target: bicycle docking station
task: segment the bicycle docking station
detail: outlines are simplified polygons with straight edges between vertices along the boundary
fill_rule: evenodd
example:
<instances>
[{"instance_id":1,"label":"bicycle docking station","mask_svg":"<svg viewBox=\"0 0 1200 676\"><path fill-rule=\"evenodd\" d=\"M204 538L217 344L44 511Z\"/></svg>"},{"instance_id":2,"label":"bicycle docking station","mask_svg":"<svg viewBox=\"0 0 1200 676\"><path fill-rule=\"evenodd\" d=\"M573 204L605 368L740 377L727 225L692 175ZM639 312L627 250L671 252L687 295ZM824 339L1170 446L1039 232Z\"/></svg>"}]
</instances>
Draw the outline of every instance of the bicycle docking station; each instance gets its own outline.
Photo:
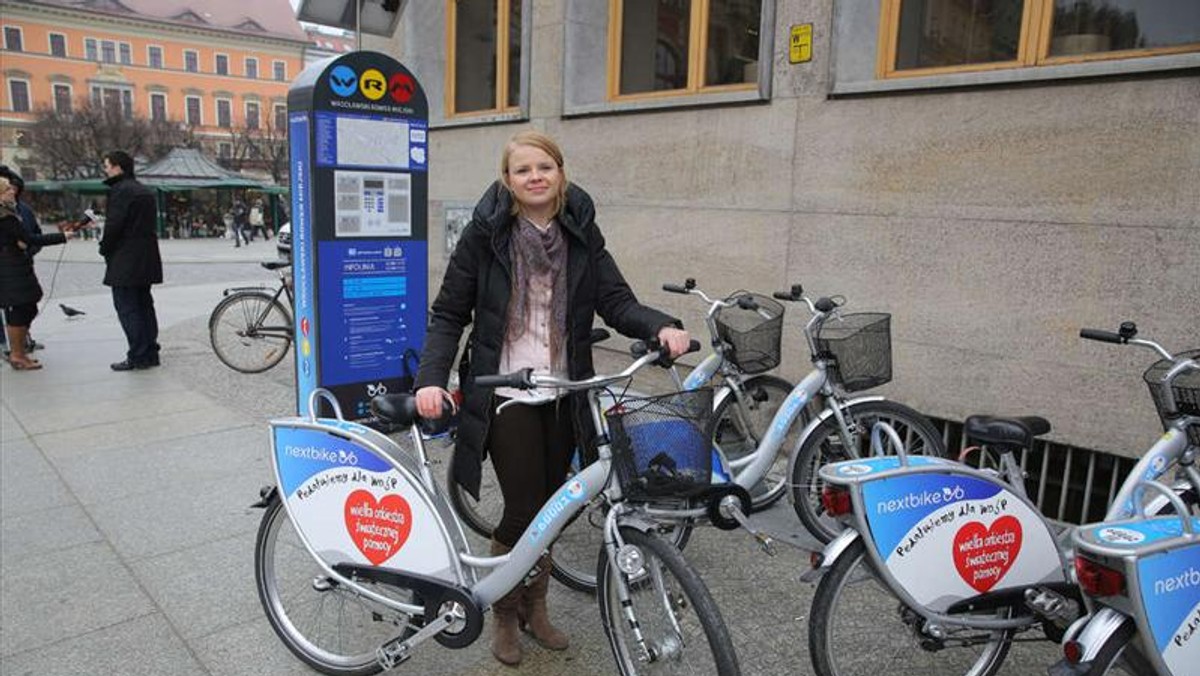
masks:
<instances>
[{"instance_id":1,"label":"bicycle docking station","mask_svg":"<svg viewBox=\"0 0 1200 676\"><path fill-rule=\"evenodd\" d=\"M313 64L302 72L289 90L288 100L294 272L297 412L304 415L303 406L314 388L329 390L351 420L372 424L369 400L377 395L411 388L410 356L419 352L424 338L428 300L428 105L423 88L407 68L385 54L360 50Z\"/></svg>"}]
</instances>

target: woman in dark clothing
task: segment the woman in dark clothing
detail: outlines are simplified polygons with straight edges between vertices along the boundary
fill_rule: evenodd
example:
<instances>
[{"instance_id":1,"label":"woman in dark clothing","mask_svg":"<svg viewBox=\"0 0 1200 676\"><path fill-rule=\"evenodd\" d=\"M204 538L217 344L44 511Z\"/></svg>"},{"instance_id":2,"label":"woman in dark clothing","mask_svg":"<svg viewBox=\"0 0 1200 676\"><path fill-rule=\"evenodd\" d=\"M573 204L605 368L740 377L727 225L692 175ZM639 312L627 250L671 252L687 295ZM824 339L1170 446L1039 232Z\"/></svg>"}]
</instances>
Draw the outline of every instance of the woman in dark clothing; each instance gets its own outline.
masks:
<instances>
[{"instance_id":1,"label":"woman in dark clothing","mask_svg":"<svg viewBox=\"0 0 1200 676\"><path fill-rule=\"evenodd\" d=\"M444 389L465 327L473 325L460 369L465 396L453 472L456 481L477 497L484 451L491 457L505 502L504 514L492 537L492 555L508 553L549 496L566 478L574 440L590 438L581 399L506 407L501 414L492 414L499 403L512 398L544 399L560 396L554 392L489 391L473 387L474 376L515 371L522 368L580 379L593 375L589 338L596 313L620 333L639 339L659 337L675 357L686 350L690 340L678 320L639 303L614 262L595 223L592 198L566 180L561 151L553 140L537 132L522 132L507 142L502 155L501 177L482 197L452 256L432 312L416 383L419 414L435 418L450 396ZM549 555L544 555L530 581L494 604L495 625L491 651L499 661L513 666L521 661L519 630L524 625L542 647L565 650L568 638L549 623L545 602L550 570Z\"/></svg>"},{"instance_id":2,"label":"woman in dark clothing","mask_svg":"<svg viewBox=\"0 0 1200 676\"><path fill-rule=\"evenodd\" d=\"M60 233L31 236L26 230L16 210L16 187L8 177L0 176L0 306L5 310L7 338L10 349L9 362L14 370L34 370L42 368L41 363L29 357L26 348L26 341L32 321L38 312L37 303L42 297L42 291L35 274L32 256L28 253L31 246L58 244L66 242L66 236Z\"/></svg>"}]
</instances>

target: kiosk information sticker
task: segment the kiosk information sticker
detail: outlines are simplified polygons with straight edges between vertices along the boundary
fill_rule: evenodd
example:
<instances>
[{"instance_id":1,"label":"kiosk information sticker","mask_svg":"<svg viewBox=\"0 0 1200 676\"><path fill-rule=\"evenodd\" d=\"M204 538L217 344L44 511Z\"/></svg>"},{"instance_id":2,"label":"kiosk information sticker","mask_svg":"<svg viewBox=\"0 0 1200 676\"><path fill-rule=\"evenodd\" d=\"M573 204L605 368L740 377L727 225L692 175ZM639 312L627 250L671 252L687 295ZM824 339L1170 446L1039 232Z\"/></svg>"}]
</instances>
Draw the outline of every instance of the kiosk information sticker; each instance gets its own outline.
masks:
<instances>
[{"instance_id":1,"label":"kiosk information sticker","mask_svg":"<svg viewBox=\"0 0 1200 676\"><path fill-rule=\"evenodd\" d=\"M411 179L410 175L354 171L335 171L335 233L337 237L408 237L412 234Z\"/></svg>"},{"instance_id":2,"label":"kiosk information sticker","mask_svg":"<svg viewBox=\"0 0 1200 676\"><path fill-rule=\"evenodd\" d=\"M1180 675L1192 673L1200 661L1200 589L1200 543L1140 558L1137 564L1140 590L1148 622L1152 635L1151 640L1171 674Z\"/></svg>"}]
</instances>

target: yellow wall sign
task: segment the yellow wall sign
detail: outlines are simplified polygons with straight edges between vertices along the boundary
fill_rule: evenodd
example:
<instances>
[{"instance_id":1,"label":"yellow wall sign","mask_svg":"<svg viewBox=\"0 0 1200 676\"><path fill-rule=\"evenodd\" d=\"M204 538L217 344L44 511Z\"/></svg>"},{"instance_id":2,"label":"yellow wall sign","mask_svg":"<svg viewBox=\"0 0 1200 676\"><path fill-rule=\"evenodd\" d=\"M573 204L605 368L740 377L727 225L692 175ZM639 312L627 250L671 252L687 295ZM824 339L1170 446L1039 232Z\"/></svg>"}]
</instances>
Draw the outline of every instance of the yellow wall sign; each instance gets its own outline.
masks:
<instances>
[{"instance_id":1,"label":"yellow wall sign","mask_svg":"<svg viewBox=\"0 0 1200 676\"><path fill-rule=\"evenodd\" d=\"M800 63L810 61L812 57L812 35L813 25L810 23L802 24L792 25L790 30L789 59L790 63Z\"/></svg>"}]
</instances>

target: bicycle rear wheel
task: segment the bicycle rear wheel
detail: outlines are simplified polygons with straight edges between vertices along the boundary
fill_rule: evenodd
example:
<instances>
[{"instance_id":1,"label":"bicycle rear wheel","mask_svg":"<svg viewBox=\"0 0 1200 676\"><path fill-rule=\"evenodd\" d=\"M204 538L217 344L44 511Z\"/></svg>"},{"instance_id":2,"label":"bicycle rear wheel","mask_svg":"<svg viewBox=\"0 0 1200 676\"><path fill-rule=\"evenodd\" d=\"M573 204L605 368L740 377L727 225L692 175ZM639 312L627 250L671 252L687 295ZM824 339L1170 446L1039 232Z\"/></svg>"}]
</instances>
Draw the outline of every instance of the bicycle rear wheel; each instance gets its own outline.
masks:
<instances>
[{"instance_id":1,"label":"bicycle rear wheel","mask_svg":"<svg viewBox=\"0 0 1200 676\"><path fill-rule=\"evenodd\" d=\"M260 292L240 292L227 297L214 309L209 322L210 342L217 357L228 367L243 373L258 373L271 369L281 361L287 353L292 340L292 318L290 313L279 301L269 294Z\"/></svg>"},{"instance_id":2,"label":"bicycle rear wheel","mask_svg":"<svg viewBox=\"0 0 1200 676\"><path fill-rule=\"evenodd\" d=\"M792 384L781 378L770 375L757 375L746 380L741 384L746 398L742 400L732 393L720 402L715 411L714 444L719 447L727 460L733 461L755 452L780 407L793 388ZM750 488L752 513L761 511L771 506L786 494L788 455L781 450L794 448L800 432L807 425L810 414L807 408L802 410L790 429L766 475L755 485Z\"/></svg>"},{"instance_id":3,"label":"bicycle rear wheel","mask_svg":"<svg viewBox=\"0 0 1200 676\"><path fill-rule=\"evenodd\" d=\"M678 550L659 538L631 528L621 528L621 536L625 543L618 563L608 559L607 548L601 547L597 569L598 595L602 621L621 674L627 676L638 674L715 674L722 676L740 674L736 653L718 608L699 576Z\"/></svg>"},{"instance_id":4,"label":"bicycle rear wheel","mask_svg":"<svg viewBox=\"0 0 1200 676\"><path fill-rule=\"evenodd\" d=\"M920 632L924 620L900 601L877 575L860 539L849 546L821 579L814 596L809 627L809 649L814 669L818 676L879 676L883 674L936 674L940 676L990 676L1000 668L1011 644L1012 630L1003 631L945 627L946 637L938 641ZM985 616L991 618L1008 615L1008 610Z\"/></svg>"},{"instance_id":5,"label":"bicycle rear wheel","mask_svg":"<svg viewBox=\"0 0 1200 676\"><path fill-rule=\"evenodd\" d=\"M794 509L810 533L823 543L828 543L842 530L839 522L826 514L820 498L825 483L819 479L818 471L824 464L860 457L870 457L870 431L876 422L885 422L891 425L899 435L910 455L933 455L944 457L948 454L936 429L928 419L913 409L893 401L877 400L854 403L841 409L850 432L849 447L843 439L836 417L829 416L802 440L792 471L791 484Z\"/></svg>"},{"instance_id":6,"label":"bicycle rear wheel","mask_svg":"<svg viewBox=\"0 0 1200 676\"><path fill-rule=\"evenodd\" d=\"M302 661L318 671L335 676L365 676L379 672L381 668L376 658L376 649L386 641L412 633L411 617L364 598L326 576L307 551L287 516L281 499L273 499L266 509L257 535L255 555L255 571L258 593L269 623L287 648ZM377 592L401 602L411 603L411 592L363 582Z\"/></svg>"}]
</instances>

